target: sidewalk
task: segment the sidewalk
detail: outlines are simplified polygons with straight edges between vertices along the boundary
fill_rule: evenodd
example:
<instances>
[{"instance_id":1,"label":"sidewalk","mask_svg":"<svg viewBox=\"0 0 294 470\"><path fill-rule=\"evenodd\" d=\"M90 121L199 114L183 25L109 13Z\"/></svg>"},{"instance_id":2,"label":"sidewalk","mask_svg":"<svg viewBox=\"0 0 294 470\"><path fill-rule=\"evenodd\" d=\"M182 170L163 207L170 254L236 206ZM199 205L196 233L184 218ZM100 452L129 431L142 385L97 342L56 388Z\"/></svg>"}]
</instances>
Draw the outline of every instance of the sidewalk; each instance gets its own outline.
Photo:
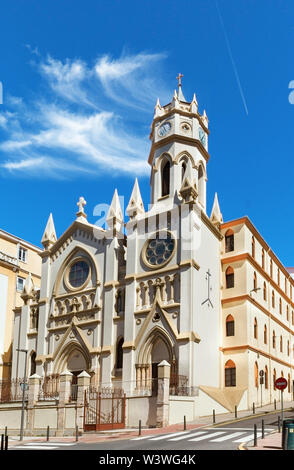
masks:
<instances>
[{"instance_id":1,"label":"sidewalk","mask_svg":"<svg viewBox=\"0 0 294 470\"><path fill-rule=\"evenodd\" d=\"M238 411L236 419L235 413L226 413L216 415L215 424L212 416L201 417L194 421L187 423L186 429L191 430L204 427L210 427L215 425L226 424L230 422L238 422L249 417L258 416L262 417L267 414L275 411L273 404L255 408L255 414L252 413L252 410ZM138 435L138 428L126 429L103 431L95 433L86 433L79 437L79 443L86 443L105 442L116 439L127 439ZM243 446L242 450L269 450L268 446L277 451L281 445L281 433L275 433L268 436L264 440L258 439L258 447ZM183 423L176 424L161 428L142 428L142 436L146 435L161 434L183 431L184 416ZM50 437L50 442L75 442L75 436L69 436L67 437ZM25 442L42 442L47 441L45 437L27 437L23 438ZM19 437L9 436L9 447L20 444ZM284 402L284 412L288 410L294 409L294 401ZM278 402L276 411L280 411L280 402Z\"/></svg>"},{"instance_id":2,"label":"sidewalk","mask_svg":"<svg viewBox=\"0 0 294 470\"><path fill-rule=\"evenodd\" d=\"M270 434L263 439L258 439L257 441L257 445L258 446L254 447L252 442L250 446L248 445L244 446L240 446L239 450L282 450L282 433L277 432L273 432L275 433Z\"/></svg>"}]
</instances>

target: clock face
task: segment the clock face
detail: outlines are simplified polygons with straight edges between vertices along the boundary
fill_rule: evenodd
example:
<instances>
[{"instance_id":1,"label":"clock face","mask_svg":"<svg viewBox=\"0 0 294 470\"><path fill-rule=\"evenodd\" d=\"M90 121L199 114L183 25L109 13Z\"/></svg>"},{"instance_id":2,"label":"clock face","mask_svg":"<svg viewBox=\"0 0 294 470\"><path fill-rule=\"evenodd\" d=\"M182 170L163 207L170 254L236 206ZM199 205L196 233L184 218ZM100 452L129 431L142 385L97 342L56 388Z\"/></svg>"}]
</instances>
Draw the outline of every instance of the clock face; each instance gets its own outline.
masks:
<instances>
[{"instance_id":1,"label":"clock face","mask_svg":"<svg viewBox=\"0 0 294 470\"><path fill-rule=\"evenodd\" d=\"M164 123L160 126L160 127L158 131L159 136L162 137L166 135L170 130L171 129L171 125L170 122L166 122Z\"/></svg>"},{"instance_id":2,"label":"clock face","mask_svg":"<svg viewBox=\"0 0 294 470\"><path fill-rule=\"evenodd\" d=\"M203 146L207 145L206 144L206 135L202 128L199 128L199 138Z\"/></svg>"}]
</instances>

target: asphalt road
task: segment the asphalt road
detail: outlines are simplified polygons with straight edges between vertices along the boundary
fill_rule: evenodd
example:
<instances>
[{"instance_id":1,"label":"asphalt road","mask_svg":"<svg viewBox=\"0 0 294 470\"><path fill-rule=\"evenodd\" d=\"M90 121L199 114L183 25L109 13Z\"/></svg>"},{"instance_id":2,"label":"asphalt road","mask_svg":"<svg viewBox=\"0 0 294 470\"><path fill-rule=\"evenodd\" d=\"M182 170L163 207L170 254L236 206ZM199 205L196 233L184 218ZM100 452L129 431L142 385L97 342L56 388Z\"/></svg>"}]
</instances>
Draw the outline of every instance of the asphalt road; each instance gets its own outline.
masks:
<instances>
[{"instance_id":1,"label":"asphalt road","mask_svg":"<svg viewBox=\"0 0 294 470\"><path fill-rule=\"evenodd\" d=\"M58 443L53 441L46 443L26 443L13 447L14 450L95 450L100 452L114 450L128 451L137 450L147 450L151 451L158 450L187 450L191 451L204 450L237 450L240 444L244 442L250 444L253 439L253 434L254 424L257 424L258 433L258 437L261 437L261 423L263 418L265 426L265 435L271 432L278 429L278 417L281 412L276 412L257 417L253 416L248 419L236 420L224 424L218 425L186 431L166 434L160 434L122 439L115 438L106 442L96 443ZM284 412L284 418L294 418L294 412Z\"/></svg>"}]
</instances>

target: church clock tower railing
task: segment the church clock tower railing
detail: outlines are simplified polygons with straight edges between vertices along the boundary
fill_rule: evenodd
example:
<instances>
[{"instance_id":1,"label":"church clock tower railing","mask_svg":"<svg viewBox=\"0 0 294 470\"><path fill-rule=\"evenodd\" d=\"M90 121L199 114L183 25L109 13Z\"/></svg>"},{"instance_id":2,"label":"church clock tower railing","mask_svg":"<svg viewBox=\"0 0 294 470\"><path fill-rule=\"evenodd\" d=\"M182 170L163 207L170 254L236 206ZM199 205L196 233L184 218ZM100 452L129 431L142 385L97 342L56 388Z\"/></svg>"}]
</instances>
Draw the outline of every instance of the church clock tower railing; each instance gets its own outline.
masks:
<instances>
[{"instance_id":1,"label":"church clock tower railing","mask_svg":"<svg viewBox=\"0 0 294 470\"><path fill-rule=\"evenodd\" d=\"M168 200L178 203L185 202L185 197L181 192L182 186L191 186L193 190L193 199L198 202L202 210L206 213L206 185L207 177L206 166L209 159L208 148L208 120L205 110L201 116L198 110L198 104L195 93L191 102L187 102L183 93L181 80L183 75L179 74L177 78L179 82L178 89L174 94L172 102L162 107L158 99L155 108L153 121L151 127L150 139L152 143L148 161L151 166L151 204L165 205Z\"/></svg>"}]
</instances>

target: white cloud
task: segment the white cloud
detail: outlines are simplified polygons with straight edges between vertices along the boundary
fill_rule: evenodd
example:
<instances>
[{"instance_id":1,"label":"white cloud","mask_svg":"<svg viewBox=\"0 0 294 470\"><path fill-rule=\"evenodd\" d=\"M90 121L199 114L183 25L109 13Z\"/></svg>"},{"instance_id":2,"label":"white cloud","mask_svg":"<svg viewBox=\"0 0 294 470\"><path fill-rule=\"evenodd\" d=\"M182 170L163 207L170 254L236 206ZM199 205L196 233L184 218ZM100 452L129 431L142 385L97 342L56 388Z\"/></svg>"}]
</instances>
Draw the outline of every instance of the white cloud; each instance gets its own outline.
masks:
<instances>
[{"instance_id":1,"label":"white cloud","mask_svg":"<svg viewBox=\"0 0 294 470\"><path fill-rule=\"evenodd\" d=\"M135 121L138 116L138 112L124 111L121 106L147 110L151 115L159 87L156 85L154 71L165 56L161 54L143 54L123 56L115 60L106 55L97 60L92 68L79 59L61 61L50 57L39 64L39 70L51 90L51 95L36 96L35 102L27 103L15 97L10 97L9 105L12 109L7 116L0 115L0 125L7 133L7 138L1 140L0 151L4 155L2 167L11 172L22 172L40 174L44 167L49 171L48 176L53 176L77 172L81 169L86 173L121 172L132 174L147 174L149 170L147 162L149 146L148 135L143 134L140 125L132 128L129 121ZM109 103L109 96L114 101ZM117 109L117 101L121 105ZM122 119L121 114L128 117Z\"/></svg>"}]
</instances>

